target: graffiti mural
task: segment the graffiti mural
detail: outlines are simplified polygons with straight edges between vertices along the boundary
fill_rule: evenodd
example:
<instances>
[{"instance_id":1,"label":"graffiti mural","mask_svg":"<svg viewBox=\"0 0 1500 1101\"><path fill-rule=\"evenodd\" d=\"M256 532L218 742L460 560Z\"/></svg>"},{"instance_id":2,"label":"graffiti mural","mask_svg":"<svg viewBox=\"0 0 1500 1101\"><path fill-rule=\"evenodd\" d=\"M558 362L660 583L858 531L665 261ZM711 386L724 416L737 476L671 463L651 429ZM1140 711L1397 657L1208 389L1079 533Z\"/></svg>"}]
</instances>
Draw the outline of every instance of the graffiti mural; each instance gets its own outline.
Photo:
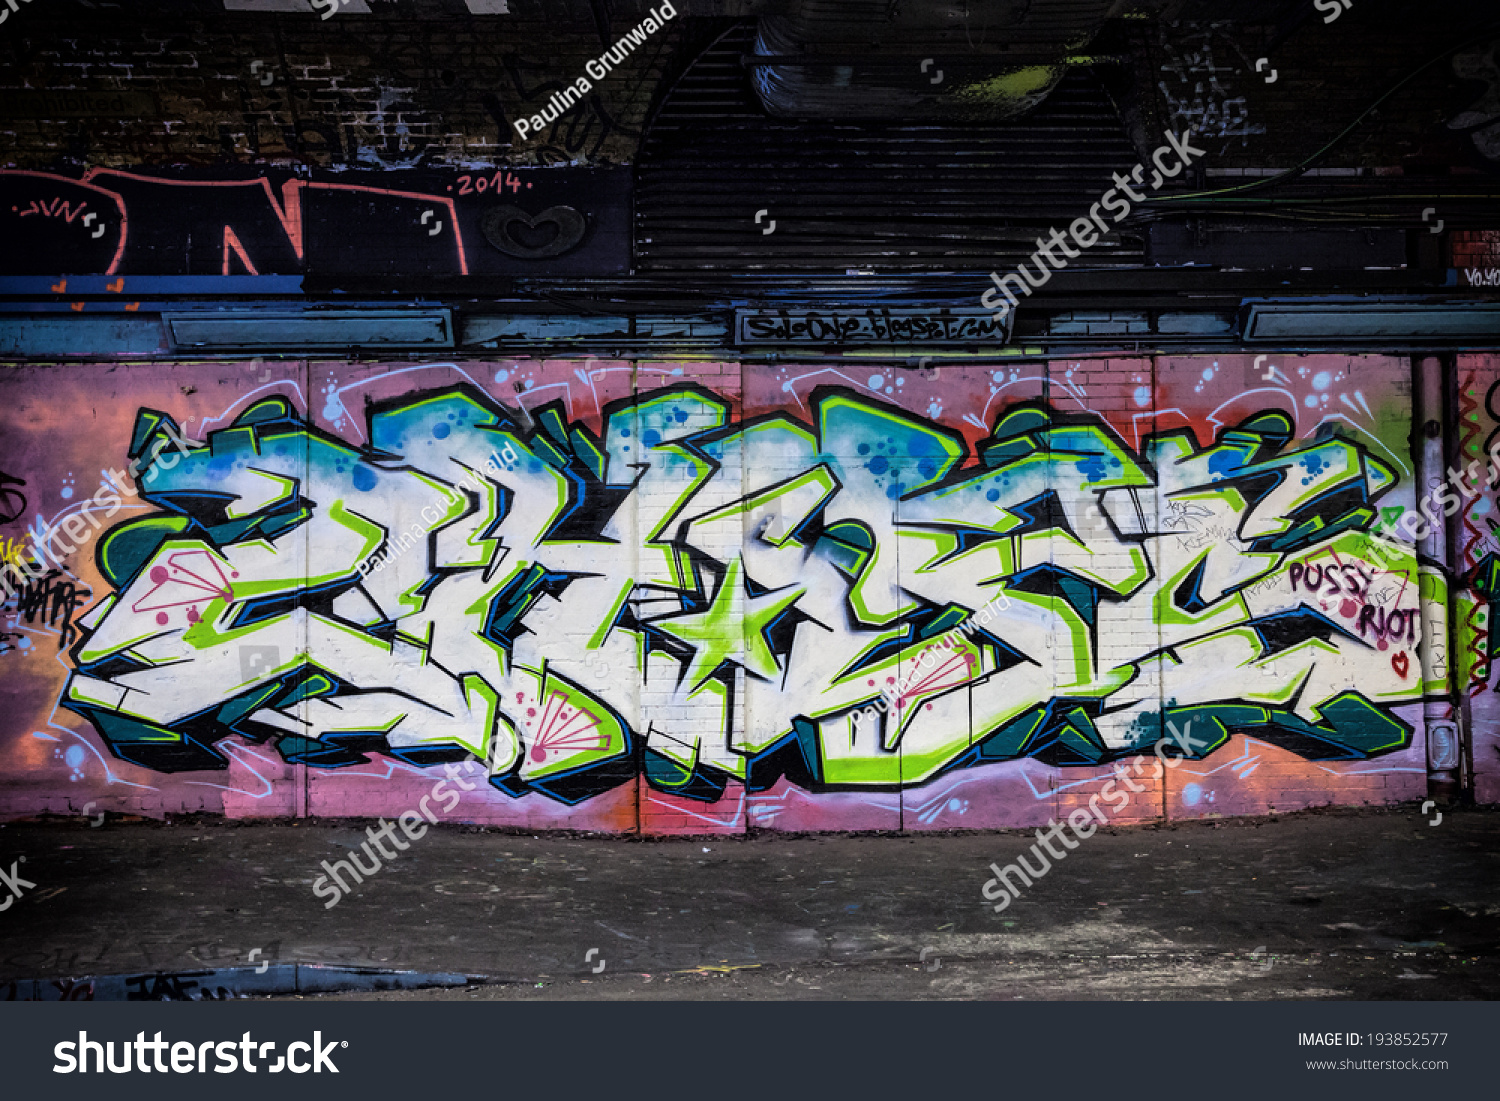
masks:
<instances>
[{"instance_id":1,"label":"graffiti mural","mask_svg":"<svg viewBox=\"0 0 1500 1101\"><path fill-rule=\"evenodd\" d=\"M1472 763L1476 801L1492 802L1500 797L1500 701L1497 697L1496 657L1500 650L1500 635L1494 628L1494 616L1500 609L1500 497L1493 488L1477 485L1478 493L1464 498L1455 556L1465 574L1456 595L1455 668L1473 734ZM1458 421L1459 465L1487 459L1487 448L1500 443L1500 365L1493 356L1458 356Z\"/></svg>"},{"instance_id":2,"label":"graffiti mural","mask_svg":"<svg viewBox=\"0 0 1500 1101\"><path fill-rule=\"evenodd\" d=\"M1161 53L1160 76L1155 83L1163 106L1174 125L1192 130L1195 135L1225 139L1218 152L1227 152L1233 143L1226 139L1239 138L1238 148L1248 147L1250 137L1267 133L1265 124L1251 122L1246 95L1234 94L1237 82L1254 70L1254 63L1234 37L1230 26L1224 23L1157 25L1158 47Z\"/></svg>"},{"instance_id":3,"label":"graffiti mural","mask_svg":"<svg viewBox=\"0 0 1500 1101\"><path fill-rule=\"evenodd\" d=\"M0 274L192 275L207 276L294 274L609 274L628 268L629 171L617 169L555 168L319 173L307 178L289 172L181 177L91 167L78 180L46 172L0 170L0 230L11 245L0 259ZM66 296L66 279L51 289Z\"/></svg>"},{"instance_id":4,"label":"graffiti mural","mask_svg":"<svg viewBox=\"0 0 1500 1101\"><path fill-rule=\"evenodd\" d=\"M663 829L881 820L894 805L913 827L1019 822L1158 740L1167 721L1191 726L1198 748L1175 781L1196 776L1198 792L1158 793L1155 813L1216 813L1221 771L1245 783L1262 761L1325 790L1364 769L1420 779L1422 675L1418 590L1412 553L1370 532L1383 510L1411 491L1408 465L1386 441L1402 413L1310 414L1287 394L1220 396L1198 416L1148 400L1179 386L1180 363L1140 361L1142 384L1101 414L1070 370L949 371L863 379L817 370L746 371L520 361L509 366L443 365L392 372L330 365L327 401L309 410L300 384L251 382L190 440L166 405L136 404L112 461L138 471L128 513L103 525L91 547L96 579L76 564L66 580L94 594L87 611L73 612L54 719L75 715L109 771L155 787L175 782L270 792L305 770L314 791L361 776L336 803L354 812L374 781L472 757L486 766L495 815L509 802L556 823L591 826L600 805Z\"/></svg>"}]
</instances>

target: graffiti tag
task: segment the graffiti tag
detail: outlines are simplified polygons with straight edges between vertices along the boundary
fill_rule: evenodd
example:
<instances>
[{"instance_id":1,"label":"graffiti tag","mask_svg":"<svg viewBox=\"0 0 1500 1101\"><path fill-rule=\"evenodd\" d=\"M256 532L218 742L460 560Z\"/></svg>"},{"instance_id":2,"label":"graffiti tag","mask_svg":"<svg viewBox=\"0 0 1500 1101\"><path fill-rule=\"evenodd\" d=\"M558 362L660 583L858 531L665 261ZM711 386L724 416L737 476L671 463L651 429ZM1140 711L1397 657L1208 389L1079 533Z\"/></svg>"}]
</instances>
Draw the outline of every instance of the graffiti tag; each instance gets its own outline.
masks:
<instances>
[{"instance_id":1,"label":"graffiti tag","mask_svg":"<svg viewBox=\"0 0 1500 1101\"><path fill-rule=\"evenodd\" d=\"M25 481L11 476L0 470L0 523L14 522L25 513L27 506L27 498L19 490L11 487L26 485Z\"/></svg>"}]
</instances>

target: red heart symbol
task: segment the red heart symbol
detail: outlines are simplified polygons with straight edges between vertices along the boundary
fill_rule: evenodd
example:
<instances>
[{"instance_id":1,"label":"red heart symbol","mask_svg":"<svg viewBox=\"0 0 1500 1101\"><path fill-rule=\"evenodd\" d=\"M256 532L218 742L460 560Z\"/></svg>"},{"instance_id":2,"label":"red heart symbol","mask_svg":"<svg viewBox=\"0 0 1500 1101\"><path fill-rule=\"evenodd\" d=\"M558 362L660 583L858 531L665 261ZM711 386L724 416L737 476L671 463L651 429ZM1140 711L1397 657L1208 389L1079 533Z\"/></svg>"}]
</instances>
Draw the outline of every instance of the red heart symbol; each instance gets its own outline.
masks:
<instances>
[{"instance_id":1,"label":"red heart symbol","mask_svg":"<svg viewBox=\"0 0 1500 1101\"><path fill-rule=\"evenodd\" d=\"M75 302L71 304L72 311L81 312L84 308L85 303L81 302Z\"/></svg>"},{"instance_id":2,"label":"red heart symbol","mask_svg":"<svg viewBox=\"0 0 1500 1101\"><path fill-rule=\"evenodd\" d=\"M66 278L58 283L51 286L51 290L56 293L65 293L67 284Z\"/></svg>"},{"instance_id":3,"label":"red heart symbol","mask_svg":"<svg viewBox=\"0 0 1500 1101\"><path fill-rule=\"evenodd\" d=\"M106 285L106 289L112 292L117 293L122 292L124 284L123 277L120 277L113 283Z\"/></svg>"},{"instance_id":4,"label":"red heart symbol","mask_svg":"<svg viewBox=\"0 0 1500 1101\"><path fill-rule=\"evenodd\" d=\"M1391 664L1393 668L1397 673L1403 679L1407 676L1409 668L1409 655L1403 651L1393 655L1391 659Z\"/></svg>"}]
</instances>

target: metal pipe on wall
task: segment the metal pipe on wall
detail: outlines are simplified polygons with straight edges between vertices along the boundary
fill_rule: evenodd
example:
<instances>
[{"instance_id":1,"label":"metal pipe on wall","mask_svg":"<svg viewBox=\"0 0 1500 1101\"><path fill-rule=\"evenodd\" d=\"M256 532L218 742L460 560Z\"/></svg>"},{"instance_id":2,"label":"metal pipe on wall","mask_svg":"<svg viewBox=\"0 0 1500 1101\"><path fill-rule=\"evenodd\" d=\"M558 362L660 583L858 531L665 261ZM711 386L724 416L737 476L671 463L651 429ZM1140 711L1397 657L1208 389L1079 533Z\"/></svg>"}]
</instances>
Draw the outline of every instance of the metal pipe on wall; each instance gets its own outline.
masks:
<instances>
[{"instance_id":1,"label":"metal pipe on wall","mask_svg":"<svg viewBox=\"0 0 1500 1101\"><path fill-rule=\"evenodd\" d=\"M1447 804L1459 801L1463 787L1460 764L1462 727L1453 700L1452 655L1455 651L1450 634L1450 579L1455 575L1449 555L1451 543L1444 523L1426 523L1424 537L1416 543L1423 630L1418 656L1425 685L1442 684L1443 698L1426 698L1423 707L1429 797ZM1445 425L1452 422L1447 408L1444 364L1438 356L1423 356L1414 361L1414 457L1417 465L1416 500L1420 501L1449 480Z\"/></svg>"}]
</instances>

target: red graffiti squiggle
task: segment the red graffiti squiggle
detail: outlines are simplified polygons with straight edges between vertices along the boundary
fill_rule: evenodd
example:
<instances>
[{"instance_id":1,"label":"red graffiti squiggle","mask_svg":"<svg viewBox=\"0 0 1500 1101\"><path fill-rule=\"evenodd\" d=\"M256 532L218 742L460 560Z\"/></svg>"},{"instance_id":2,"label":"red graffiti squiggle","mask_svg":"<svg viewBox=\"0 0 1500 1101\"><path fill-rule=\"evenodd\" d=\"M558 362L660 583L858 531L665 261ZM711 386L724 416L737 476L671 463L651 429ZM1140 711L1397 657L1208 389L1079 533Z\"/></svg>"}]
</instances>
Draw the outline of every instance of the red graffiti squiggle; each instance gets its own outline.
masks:
<instances>
[{"instance_id":1,"label":"red graffiti squiggle","mask_svg":"<svg viewBox=\"0 0 1500 1101\"><path fill-rule=\"evenodd\" d=\"M362 185L292 179L283 183L278 191L268 178L241 180L176 180L116 169L95 167L87 169L80 180L44 172L0 170L0 176L22 176L48 180L74 187L86 188L110 199L117 207L120 218L120 234L115 253L103 274L116 275L124 254L128 235L128 221L124 199L107 187L111 180L130 180L163 187L259 189L263 194L299 262L306 260L302 198L305 190L320 189L410 199L446 210L445 222L451 229L459 273L471 274L454 198L410 191ZM229 274L231 257L237 257L251 275L260 273L230 224L223 225L222 274ZM60 211L70 223L85 209L82 203L74 210L70 202L58 198L45 203L35 200L23 216L34 213L56 216Z\"/></svg>"},{"instance_id":2,"label":"red graffiti squiggle","mask_svg":"<svg viewBox=\"0 0 1500 1101\"><path fill-rule=\"evenodd\" d=\"M279 199L269 179L211 181L195 180L172 180L114 169L90 168L84 175L85 181L112 177L146 182L156 185L196 188L207 187L260 188L283 229L298 260L305 260L304 222L302 208L303 189L320 189L371 194L410 199L445 207L453 230L459 270L464 276L469 274L466 250L459 227L455 199L416 192L368 186L292 179L283 183ZM230 251L229 240L233 231L226 225L224 265L226 275ZM254 269L243 250L237 248L236 252L254 274Z\"/></svg>"},{"instance_id":3,"label":"red graffiti squiggle","mask_svg":"<svg viewBox=\"0 0 1500 1101\"><path fill-rule=\"evenodd\" d=\"M1488 627L1475 619L1481 612L1481 605L1472 603L1465 616L1465 641L1470 671L1468 691L1472 698L1484 689L1489 679L1488 646ZM1481 383L1473 372L1463 377L1459 386L1459 454L1464 457L1480 452L1478 447L1471 447L1481 436L1478 414L1480 402L1473 397ZM1465 507L1460 512L1466 541L1461 551L1461 560L1466 569L1475 564L1475 549L1485 535L1472 522L1471 508Z\"/></svg>"},{"instance_id":4,"label":"red graffiti squiggle","mask_svg":"<svg viewBox=\"0 0 1500 1101\"><path fill-rule=\"evenodd\" d=\"M119 240L114 254L104 273L111 276L116 273L124 254L127 236L128 226L126 207L123 199L113 192L87 182L91 172L86 172L82 180L76 180L50 173L21 170L2 170L0 176L12 176L42 179L88 189L112 201L118 210L120 221ZM83 208L82 203L77 210L81 212Z\"/></svg>"},{"instance_id":5,"label":"red graffiti squiggle","mask_svg":"<svg viewBox=\"0 0 1500 1101\"><path fill-rule=\"evenodd\" d=\"M198 188L208 187L257 188L262 189L272 211L280 222L299 260L304 259L300 190L305 181L289 180L283 186L280 200L268 179L210 181L192 180L174 180L120 170L94 167L86 170L83 181L118 179L126 179L160 186Z\"/></svg>"},{"instance_id":6,"label":"red graffiti squiggle","mask_svg":"<svg viewBox=\"0 0 1500 1101\"><path fill-rule=\"evenodd\" d=\"M230 275L230 259L231 251L237 256L251 275L260 275L238 237L230 226L225 225L224 232L222 274L226 276Z\"/></svg>"},{"instance_id":7,"label":"red graffiti squiggle","mask_svg":"<svg viewBox=\"0 0 1500 1101\"><path fill-rule=\"evenodd\" d=\"M47 216L55 217L61 211L67 224L71 224L87 205L87 201L81 202L76 210L72 209L71 201L58 197L49 203L32 200L29 210L19 211L19 217L23 218L32 214L43 214Z\"/></svg>"}]
</instances>

